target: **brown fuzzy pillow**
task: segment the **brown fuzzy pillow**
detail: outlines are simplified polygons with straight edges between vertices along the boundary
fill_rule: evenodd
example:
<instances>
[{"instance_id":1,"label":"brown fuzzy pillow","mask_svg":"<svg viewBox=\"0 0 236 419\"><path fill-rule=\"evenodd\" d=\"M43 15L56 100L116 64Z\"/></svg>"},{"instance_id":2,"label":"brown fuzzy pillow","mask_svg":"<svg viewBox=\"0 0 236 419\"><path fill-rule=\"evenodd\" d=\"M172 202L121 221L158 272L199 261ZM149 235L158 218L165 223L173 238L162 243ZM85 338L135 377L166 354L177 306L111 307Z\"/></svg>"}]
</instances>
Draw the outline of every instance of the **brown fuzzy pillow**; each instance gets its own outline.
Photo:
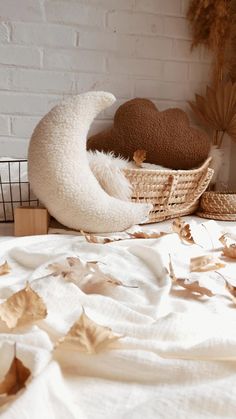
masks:
<instances>
[{"instance_id":1,"label":"brown fuzzy pillow","mask_svg":"<svg viewBox=\"0 0 236 419\"><path fill-rule=\"evenodd\" d=\"M160 112L150 100L146 99L137 98L129 101L120 106L115 114L113 127L89 138L87 148L91 150L103 150L104 152L113 151L116 155L120 155L132 159L134 152L138 149L142 149L146 150L147 154L146 162L152 163L175 169L190 169L199 166L208 156L210 149L210 140L206 134L190 126L188 118L186 113L179 109L170 109Z\"/></svg>"}]
</instances>

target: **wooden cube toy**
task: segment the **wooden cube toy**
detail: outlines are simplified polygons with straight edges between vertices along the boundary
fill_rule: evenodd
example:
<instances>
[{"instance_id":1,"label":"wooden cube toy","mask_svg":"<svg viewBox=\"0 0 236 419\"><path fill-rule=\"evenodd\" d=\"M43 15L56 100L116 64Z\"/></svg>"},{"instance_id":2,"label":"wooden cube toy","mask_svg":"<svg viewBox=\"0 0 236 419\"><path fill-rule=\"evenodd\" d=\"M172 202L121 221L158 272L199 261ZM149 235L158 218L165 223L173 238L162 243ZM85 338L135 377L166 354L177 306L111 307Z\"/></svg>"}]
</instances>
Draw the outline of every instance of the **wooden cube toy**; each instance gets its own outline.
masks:
<instances>
[{"instance_id":1,"label":"wooden cube toy","mask_svg":"<svg viewBox=\"0 0 236 419\"><path fill-rule=\"evenodd\" d=\"M48 229L50 220L49 214L46 208L34 207L18 207L14 209L14 235L19 237L20 236L40 235L48 233Z\"/></svg>"}]
</instances>

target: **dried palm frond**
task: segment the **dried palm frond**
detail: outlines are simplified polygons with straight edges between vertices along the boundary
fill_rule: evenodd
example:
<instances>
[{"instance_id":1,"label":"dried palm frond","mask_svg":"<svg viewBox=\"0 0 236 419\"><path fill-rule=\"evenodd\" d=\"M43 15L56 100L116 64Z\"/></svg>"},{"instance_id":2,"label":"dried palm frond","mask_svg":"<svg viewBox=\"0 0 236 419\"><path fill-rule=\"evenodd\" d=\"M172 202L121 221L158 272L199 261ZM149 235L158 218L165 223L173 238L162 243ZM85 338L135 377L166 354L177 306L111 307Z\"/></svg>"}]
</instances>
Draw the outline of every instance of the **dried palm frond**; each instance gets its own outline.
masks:
<instances>
[{"instance_id":1,"label":"dried palm frond","mask_svg":"<svg viewBox=\"0 0 236 419\"><path fill-rule=\"evenodd\" d=\"M195 101L190 101L189 103L191 108L200 121L205 125L217 132L227 133L235 142L236 140L236 83L229 82L225 83L218 84L214 89L207 87L205 97L195 94Z\"/></svg>"}]
</instances>

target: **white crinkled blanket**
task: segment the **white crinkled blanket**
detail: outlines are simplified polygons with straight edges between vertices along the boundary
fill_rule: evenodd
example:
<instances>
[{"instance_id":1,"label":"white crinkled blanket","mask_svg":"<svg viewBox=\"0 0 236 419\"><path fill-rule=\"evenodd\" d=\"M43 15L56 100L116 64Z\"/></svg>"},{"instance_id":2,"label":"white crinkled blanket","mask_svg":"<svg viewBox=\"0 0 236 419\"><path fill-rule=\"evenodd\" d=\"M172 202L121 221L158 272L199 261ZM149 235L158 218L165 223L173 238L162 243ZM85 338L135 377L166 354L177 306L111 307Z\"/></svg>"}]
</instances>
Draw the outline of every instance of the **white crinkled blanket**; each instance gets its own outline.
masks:
<instances>
[{"instance_id":1,"label":"white crinkled blanket","mask_svg":"<svg viewBox=\"0 0 236 419\"><path fill-rule=\"evenodd\" d=\"M12 274L0 277L0 295L1 301L24 286L26 279L30 281L33 289L37 291L44 300L48 309L48 317L35 326L9 334L0 333L0 381L9 368L13 355L13 342L17 340L17 356L32 370L33 378L13 402L5 406L0 417L6 419L84 419L163 418L168 419L235 418L236 392L236 308L227 296L221 275L212 272L191 274L191 279L200 279L200 283L217 292L217 296L211 298L190 296L186 290L179 289L171 290L171 279L166 271L170 253L176 275L189 277L189 261L191 257L209 253L223 245L218 241L222 228L212 220L201 225L193 225L193 234L199 244L190 246L183 244L175 233L158 239L117 241L106 245L87 243L82 236L54 235L21 238L0 243L0 262L7 258L12 268ZM65 350L58 351L56 357L52 355L52 340L64 335L81 313L82 306L89 317L99 324L110 327L115 334L122 335L122 348L91 355ZM127 285L135 285L139 288L110 287L102 295L94 294L87 295L74 284L54 276L36 280L49 272L45 268L54 261L64 261L67 256L78 256L84 260L99 260L103 271L111 274ZM232 261L220 272L236 284L236 262ZM159 231L164 229L159 223L154 229ZM231 230L236 234L236 227L233 223Z\"/></svg>"}]
</instances>

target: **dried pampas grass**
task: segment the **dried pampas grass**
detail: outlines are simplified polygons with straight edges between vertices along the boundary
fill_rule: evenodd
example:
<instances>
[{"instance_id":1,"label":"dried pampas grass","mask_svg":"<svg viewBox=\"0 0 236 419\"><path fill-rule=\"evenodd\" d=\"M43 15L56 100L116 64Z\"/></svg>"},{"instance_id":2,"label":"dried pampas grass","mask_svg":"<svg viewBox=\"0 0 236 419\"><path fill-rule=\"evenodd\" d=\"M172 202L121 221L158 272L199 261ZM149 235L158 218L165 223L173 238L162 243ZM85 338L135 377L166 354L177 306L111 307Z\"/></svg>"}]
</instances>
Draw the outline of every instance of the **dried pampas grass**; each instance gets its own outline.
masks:
<instances>
[{"instance_id":1,"label":"dried pampas grass","mask_svg":"<svg viewBox=\"0 0 236 419\"><path fill-rule=\"evenodd\" d=\"M193 37L192 46L193 48L201 44L203 44L209 48L210 50L214 50L220 46L229 36L230 12L230 0L191 0L187 14L187 18L188 18L191 24L192 32L192 39Z\"/></svg>"},{"instance_id":2,"label":"dried pampas grass","mask_svg":"<svg viewBox=\"0 0 236 419\"><path fill-rule=\"evenodd\" d=\"M192 37L192 48L203 45L213 52L213 84L216 85L219 81L226 80L236 81L236 27L235 23L236 1L234 0L191 0L187 14L187 17L191 25Z\"/></svg>"}]
</instances>

